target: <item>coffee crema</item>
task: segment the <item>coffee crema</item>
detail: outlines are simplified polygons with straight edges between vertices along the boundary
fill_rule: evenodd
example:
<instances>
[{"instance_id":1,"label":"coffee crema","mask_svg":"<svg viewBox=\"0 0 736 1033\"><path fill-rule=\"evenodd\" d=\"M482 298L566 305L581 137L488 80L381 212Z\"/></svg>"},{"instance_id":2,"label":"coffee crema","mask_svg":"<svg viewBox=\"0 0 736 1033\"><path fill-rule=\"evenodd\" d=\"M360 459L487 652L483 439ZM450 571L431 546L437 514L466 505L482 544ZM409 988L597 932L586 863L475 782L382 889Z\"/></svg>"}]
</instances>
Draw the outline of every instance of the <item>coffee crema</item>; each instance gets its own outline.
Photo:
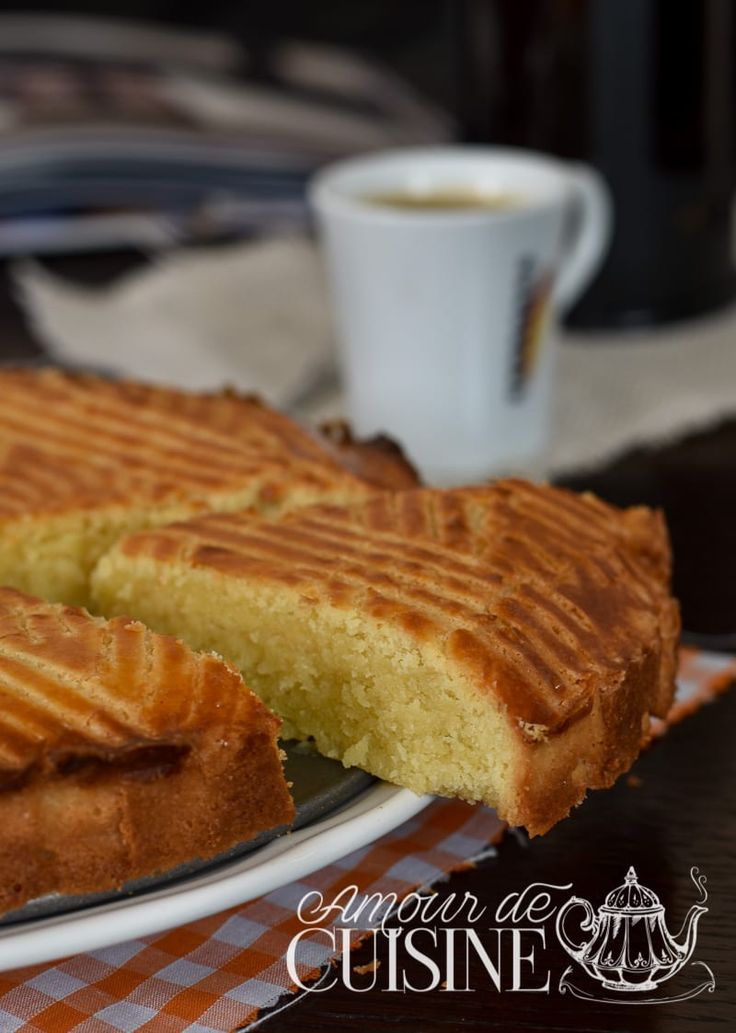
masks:
<instances>
[{"instance_id":1,"label":"coffee crema","mask_svg":"<svg viewBox=\"0 0 736 1033\"><path fill-rule=\"evenodd\" d=\"M364 195L362 200L376 206L418 211L446 211L493 210L502 211L520 207L522 203L521 198L511 194L486 192L458 187L423 192L393 191Z\"/></svg>"}]
</instances>

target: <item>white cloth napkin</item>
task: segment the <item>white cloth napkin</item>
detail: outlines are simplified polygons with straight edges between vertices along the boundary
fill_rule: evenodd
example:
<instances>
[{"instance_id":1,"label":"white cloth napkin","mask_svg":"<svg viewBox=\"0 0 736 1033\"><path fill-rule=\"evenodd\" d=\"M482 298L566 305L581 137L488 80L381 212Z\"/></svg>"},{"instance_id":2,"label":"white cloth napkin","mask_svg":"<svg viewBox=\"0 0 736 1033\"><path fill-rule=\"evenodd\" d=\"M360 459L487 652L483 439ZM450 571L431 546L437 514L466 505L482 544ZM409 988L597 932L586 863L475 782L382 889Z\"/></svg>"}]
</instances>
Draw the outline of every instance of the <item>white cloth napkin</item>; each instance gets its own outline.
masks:
<instances>
[{"instance_id":1,"label":"white cloth napkin","mask_svg":"<svg viewBox=\"0 0 736 1033\"><path fill-rule=\"evenodd\" d=\"M275 237L262 242L209 249L180 250L159 258L105 287L84 287L66 282L33 262L16 266L15 281L35 332L55 359L65 363L192 389L217 389L226 384L261 393L276 405L285 406L322 372L324 360L329 360L331 331L321 271L311 246L305 239Z\"/></svg>"},{"instance_id":2,"label":"white cloth napkin","mask_svg":"<svg viewBox=\"0 0 736 1033\"><path fill-rule=\"evenodd\" d=\"M312 244L292 236L223 248L175 252L105 288L84 288L65 282L33 264L18 266L15 279L36 332L57 359L148 380L173 383L190 388L217 388L226 383L262 394L274 404L313 419L342 415L342 400L334 375L333 335L319 257ZM656 444L708 426L736 412L736 306L699 320L659 329L626 334L564 335L559 352L556 404L549 467L552 473L593 465L641 444Z\"/></svg>"},{"instance_id":3,"label":"white cloth napkin","mask_svg":"<svg viewBox=\"0 0 736 1033\"><path fill-rule=\"evenodd\" d=\"M561 346L557 374L558 379L550 467L555 473L595 465L637 446L662 444L713 425L736 412L736 305L703 318L639 332L565 335Z\"/></svg>"}]
</instances>

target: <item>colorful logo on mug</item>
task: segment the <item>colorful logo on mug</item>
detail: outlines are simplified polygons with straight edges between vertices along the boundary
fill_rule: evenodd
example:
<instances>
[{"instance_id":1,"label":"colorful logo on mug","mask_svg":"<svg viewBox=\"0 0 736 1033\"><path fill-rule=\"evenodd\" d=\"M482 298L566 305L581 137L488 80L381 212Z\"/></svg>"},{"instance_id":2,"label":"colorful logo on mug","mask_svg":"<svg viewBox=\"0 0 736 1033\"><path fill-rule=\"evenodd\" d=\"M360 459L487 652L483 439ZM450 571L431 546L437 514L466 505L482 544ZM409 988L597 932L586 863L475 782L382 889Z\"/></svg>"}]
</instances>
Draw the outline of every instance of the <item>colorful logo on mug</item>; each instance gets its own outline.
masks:
<instances>
[{"instance_id":1,"label":"colorful logo on mug","mask_svg":"<svg viewBox=\"0 0 736 1033\"><path fill-rule=\"evenodd\" d=\"M537 367L549 320L553 276L550 270L536 271L533 258L526 256L519 263L517 277L516 321L512 348L511 399L519 400L523 397Z\"/></svg>"}]
</instances>

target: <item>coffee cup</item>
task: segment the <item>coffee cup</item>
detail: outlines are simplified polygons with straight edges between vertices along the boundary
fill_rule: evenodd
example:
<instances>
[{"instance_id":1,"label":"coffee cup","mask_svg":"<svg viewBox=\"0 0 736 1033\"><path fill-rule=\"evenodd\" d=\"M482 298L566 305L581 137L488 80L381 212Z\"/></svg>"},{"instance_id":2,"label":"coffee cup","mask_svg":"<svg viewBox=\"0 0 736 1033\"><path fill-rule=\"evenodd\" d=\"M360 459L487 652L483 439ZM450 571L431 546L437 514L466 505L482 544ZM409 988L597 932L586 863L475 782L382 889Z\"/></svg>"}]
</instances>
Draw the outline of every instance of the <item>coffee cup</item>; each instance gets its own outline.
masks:
<instances>
[{"instance_id":1,"label":"coffee cup","mask_svg":"<svg viewBox=\"0 0 736 1033\"><path fill-rule=\"evenodd\" d=\"M543 475L549 443L556 343L560 315L578 298L600 265L611 235L611 206L605 182L592 168L525 151L490 147L455 146L388 151L335 163L319 172L309 188L327 264L349 418L358 434L388 433L401 442L427 482L444 485L474 482L505 474Z\"/></svg>"}]
</instances>

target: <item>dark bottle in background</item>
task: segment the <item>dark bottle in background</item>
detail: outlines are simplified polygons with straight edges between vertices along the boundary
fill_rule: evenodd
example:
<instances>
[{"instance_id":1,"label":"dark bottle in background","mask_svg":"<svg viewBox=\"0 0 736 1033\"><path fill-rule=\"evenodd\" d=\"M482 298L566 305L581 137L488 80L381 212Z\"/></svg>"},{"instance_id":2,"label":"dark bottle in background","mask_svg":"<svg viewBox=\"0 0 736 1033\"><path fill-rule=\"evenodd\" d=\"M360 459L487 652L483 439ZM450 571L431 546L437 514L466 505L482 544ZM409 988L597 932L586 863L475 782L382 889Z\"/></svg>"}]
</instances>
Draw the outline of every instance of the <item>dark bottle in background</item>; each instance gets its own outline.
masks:
<instances>
[{"instance_id":1,"label":"dark bottle in background","mask_svg":"<svg viewBox=\"0 0 736 1033\"><path fill-rule=\"evenodd\" d=\"M505 0L462 0L455 6L461 130L464 140L534 148L596 165L610 183L616 210L614 241L601 273L569 316L569 324L580 327L633 326L685 318L729 302L736 294L731 227L734 184L734 85L735 17L731 0Z\"/></svg>"}]
</instances>

